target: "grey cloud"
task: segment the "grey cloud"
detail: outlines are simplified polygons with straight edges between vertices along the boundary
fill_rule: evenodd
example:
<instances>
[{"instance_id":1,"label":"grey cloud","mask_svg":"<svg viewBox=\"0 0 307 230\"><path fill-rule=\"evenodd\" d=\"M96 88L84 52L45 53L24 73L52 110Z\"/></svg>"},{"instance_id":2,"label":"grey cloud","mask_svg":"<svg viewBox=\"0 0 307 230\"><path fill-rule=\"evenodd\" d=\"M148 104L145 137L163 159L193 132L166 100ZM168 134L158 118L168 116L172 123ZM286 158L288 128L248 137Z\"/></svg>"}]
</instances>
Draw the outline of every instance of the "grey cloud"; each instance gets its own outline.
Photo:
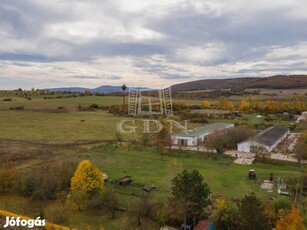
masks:
<instances>
[{"instance_id":1,"label":"grey cloud","mask_svg":"<svg viewBox=\"0 0 307 230\"><path fill-rule=\"evenodd\" d=\"M125 57L130 59L134 66L145 74L151 73L159 76L163 79L186 80L201 76L188 67L207 67L219 69L220 73L227 75L235 74L247 76L269 71L276 72L290 72L296 70L307 71L302 57L294 52L290 55L270 57L266 56L276 47L292 47L307 40L307 18L288 16L289 9L295 12L295 8L280 7L277 2L275 7L252 10L242 7L236 11L219 12L205 4L206 11L200 13L190 5L188 0L182 2L186 3L186 8L179 4L165 10L161 17L151 15L150 9L136 12L127 12L121 11L114 1L108 0L75 1L71 0L58 2L64 6L56 8L30 0L2 0L0 7L0 40L10 45L0 48L0 61L15 61L12 65L26 66L25 62L48 63L58 62L54 69L65 76L70 75L76 79L110 79L120 80L122 76L98 74L81 75L68 68L62 67L60 62L80 62L89 64L99 58ZM52 24L71 23L79 21L87 21L104 24L109 22L95 19L94 14L103 15L107 18L113 19L125 29L134 28L135 23L141 23L145 28L163 35L162 39L137 39L132 36L125 34L121 37L120 33L114 37L102 36L79 42L55 35L48 35L48 25ZM207 44L219 44L223 47L222 51L216 50L216 55L212 58L189 59L188 54L183 54L183 58L178 58L177 50L192 47L206 47ZM80 9L76 9L75 5L81 2L86 6L90 5L94 6L95 12ZM247 65L238 70L233 70L238 63L256 63L252 65ZM162 55L164 60L150 59L155 55ZM285 62L280 65L279 61L294 60L298 62ZM225 75L211 75L205 77L221 77ZM260 61L265 61L269 64L256 64ZM94 73L88 69L87 73ZM232 4L231 0L226 4Z\"/></svg>"},{"instance_id":2,"label":"grey cloud","mask_svg":"<svg viewBox=\"0 0 307 230\"><path fill-rule=\"evenodd\" d=\"M121 78L120 76L114 75L110 75L104 74L100 76L98 75L99 76L93 75L94 76L88 75L86 75L74 76L68 78L81 79L101 79L116 80L120 80Z\"/></svg>"},{"instance_id":3,"label":"grey cloud","mask_svg":"<svg viewBox=\"0 0 307 230\"><path fill-rule=\"evenodd\" d=\"M214 12L206 14L197 14L188 8L184 10L180 9L176 9L163 19L159 21L152 21L148 23L148 27L159 32L166 34L169 38L168 43L174 49L184 46L201 46L204 44L214 42L222 42L227 48L227 53L222 55L219 59L211 63L203 63L207 65L214 65L241 60L252 60L263 57L268 51L270 47L277 45L284 46L291 46L306 40L307 34L306 19L290 18L287 14L289 9L279 8L275 10L265 10L252 13L243 9L239 12L229 12L221 15Z\"/></svg>"}]
</instances>

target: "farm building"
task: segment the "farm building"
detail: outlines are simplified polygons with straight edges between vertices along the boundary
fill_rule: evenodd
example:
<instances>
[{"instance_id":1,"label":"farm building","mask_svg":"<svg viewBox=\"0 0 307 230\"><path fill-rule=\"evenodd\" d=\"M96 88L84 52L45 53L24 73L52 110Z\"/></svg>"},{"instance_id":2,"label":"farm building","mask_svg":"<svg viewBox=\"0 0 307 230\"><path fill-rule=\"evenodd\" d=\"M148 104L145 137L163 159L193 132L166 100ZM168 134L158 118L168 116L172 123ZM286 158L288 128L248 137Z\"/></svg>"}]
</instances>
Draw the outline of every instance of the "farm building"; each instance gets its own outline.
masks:
<instances>
[{"instance_id":1,"label":"farm building","mask_svg":"<svg viewBox=\"0 0 307 230\"><path fill-rule=\"evenodd\" d=\"M224 123L212 123L214 124L210 124L196 128L192 130L188 130L188 132L180 132L172 135L173 144L181 146L196 146L196 145L205 141L206 137L215 131L219 131L224 130L228 128L234 127L234 124Z\"/></svg>"},{"instance_id":2,"label":"farm building","mask_svg":"<svg viewBox=\"0 0 307 230\"><path fill-rule=\"evenodd\" d=\"M298 123L303 121L307 119L307 111L303 111L305 112L302 112L302 114L296 118L296 122Z\"/></svg>"},{"instance_id":3,"label":"farm building","mask_svg":"<svg viewBox=\"0 0 307 230\"><path fill-rule=\"evenodd\" d=\"M268 152L270 152L281 142L287 137L290 132L291 131L287 128L283 126L273 126L263 130L258 133L253 137L248 140L241 142L237 145L237 150L241 152L257 152L260 150L264 150Z\"/></svg>"}]
</instances>

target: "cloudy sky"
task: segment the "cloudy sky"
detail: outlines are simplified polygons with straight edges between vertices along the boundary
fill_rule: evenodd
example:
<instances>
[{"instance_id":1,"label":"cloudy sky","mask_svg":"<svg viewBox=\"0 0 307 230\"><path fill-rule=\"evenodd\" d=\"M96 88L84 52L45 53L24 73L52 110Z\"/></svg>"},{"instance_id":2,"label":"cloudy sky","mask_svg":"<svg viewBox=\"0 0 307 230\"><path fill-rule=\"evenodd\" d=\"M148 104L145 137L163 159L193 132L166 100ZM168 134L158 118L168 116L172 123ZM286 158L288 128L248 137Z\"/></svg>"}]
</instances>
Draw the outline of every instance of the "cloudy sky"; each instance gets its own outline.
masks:
<instances>
[{"instance_id":1,"label":"cloudy sky","mask_svg":"<svg viewBox=\"0 0 307 230\"><path fill-rule=\"evenodd\" d=\"M108 84L119 85L125 82L127 85L160 87L197 79L263 76L278 74L288 74L307 73L307 7L306 0L180 0L27 0L0 0L0 89L28 88L32 87L39 88L62 86L75 86L94 87Z\"/></svg>"}]
</instances>

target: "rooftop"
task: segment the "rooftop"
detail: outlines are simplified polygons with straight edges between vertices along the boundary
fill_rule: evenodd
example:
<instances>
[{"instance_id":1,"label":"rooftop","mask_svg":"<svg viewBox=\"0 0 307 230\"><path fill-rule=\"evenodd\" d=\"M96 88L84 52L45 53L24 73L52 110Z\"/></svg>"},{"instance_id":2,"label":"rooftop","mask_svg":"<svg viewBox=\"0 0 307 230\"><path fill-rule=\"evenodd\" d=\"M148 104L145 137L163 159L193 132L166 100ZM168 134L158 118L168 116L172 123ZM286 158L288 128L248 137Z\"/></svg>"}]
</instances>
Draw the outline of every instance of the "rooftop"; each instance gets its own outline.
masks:
<instances>
[{"instance_id":1,"label":"rooftop","mask_svg":"<svg viewBox=\"0 0 307 230\"><path fill-rule=\"evenodd\" d=\"M175 136L180 137L197 137L201 135L206 135L210 134L216 130L224 129L229 128L234 126L234 124L228 123L211 123L213 124L208 124L204 126L199 127L192 130L188 130L188 132L187 133L183 132L176 133Z\"/></svg>"},{"instance_id":2,"label":"rooftop","mask_svg":"<svg viewBox=\"0 0 307 230\"><path fill-rule=\"evenodd\" d=\"M250 140L254 141L267 146L271 146L273 145L283 136L289 131L289 129L283 126L279 126L279 125L277 126L273 126L261 131L258 133L253 137Z\"/></svg>"}]
</instances>

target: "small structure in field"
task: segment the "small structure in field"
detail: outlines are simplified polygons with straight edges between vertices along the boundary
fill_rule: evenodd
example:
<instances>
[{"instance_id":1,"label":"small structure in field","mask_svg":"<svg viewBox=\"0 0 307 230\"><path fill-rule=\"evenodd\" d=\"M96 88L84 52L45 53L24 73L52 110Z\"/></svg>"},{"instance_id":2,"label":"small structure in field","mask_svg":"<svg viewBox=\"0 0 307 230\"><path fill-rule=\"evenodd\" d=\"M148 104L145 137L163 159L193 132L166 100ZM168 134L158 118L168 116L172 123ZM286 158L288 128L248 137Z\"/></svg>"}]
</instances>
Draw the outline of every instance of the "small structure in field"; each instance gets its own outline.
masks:
<instances>
[{"instance_id":1,"label":"small structure in field","mask_svg":"<svg viewBox=\"0 0 307 230\"><path fill-rule=\"evenodd\" d=\"M103 173L103 179L104 181L108 181L109 180L109 176L105 173Z\"/></svg>"},{"instance_id":2,"label":"small structure in field","mask_svg":"<svg viewBox=\"0 0 307 230\"><path fill-rule=\"evenodd\" d=\"M249 176L249 179L252 179L256 180L256 174L254 169L250 169L248 176Z\"/></svg>"},{"instance_id":3,"label":"small structure in field","mask_svg":"<svg viewBox=\"0 0 307 230\"><path fill-rule=\"evenodd\" d=\"M118 185L128 185L132 183L133 181L131 176L126 176L121 178L120 178L118 183L120 184Z\"/></svg>"},{"instance_id":4,"label":"small structure in field","mask_svg":"<svg viewBox=\"0 0 307 230\"><path fill-rule=\"evenodd\" d=\"M289 196L289 193L281 190L282 189L278 189L278 194L286 196Z\"/></svg>"},{"instance_id":5,"label":"small structure in field","mask_svg":"<svg viewBox=\"0 0 307 230\"><path fill-rule=\"evenodd\" d=\"M307 120L307 111L303 111L305 112L302 112L302 114L296 118L296 123L297 123Z\"/></svg>"},{"instance_id":6,"label":"small structure in field","mask_svg":"<svg viewBox=\"0 0 307 230\"><path fill-rule=\"evenodd\" d=\"M290 130L287 128L283 126L277 125L279 126L273 126L261 131L251 138L245 141L241 142L237 145L237 150L241 152L256 152L261 151L270 152L290 134Z\"/></svg>"},{"instance_id":7,"label":"small structure in field","mask_svg":"<svg viewBox=\"0 0 307 230\"><path fill-rule=\"evenodd\" d=\"M278 178L277 188L280 190L284 190L287 189L287 185L282 178Z\"/></svg>"},{"instance_id":8,"label":"small structure in field","mask_svg":"<svg viewBox=\"0 0 307 230\"><path fill-rule=\"evenodd\" d=\"M151 184L152 185L147 185L143 187L143 190L147 192L150 192L156 188L155 185Z\"/></svg>"},{"instance_id":9,"label":"small structure in field","mask_svg":"<svg viewBox=\"0 0 307 230\"><path fill-rule=\"evenodd\" d=\"M273 192L274 184L272 181L268 180L264 180L262 184L260 185L261 189L266 190L268 191L266 192Z\"/></svg>"}]
</instances>

